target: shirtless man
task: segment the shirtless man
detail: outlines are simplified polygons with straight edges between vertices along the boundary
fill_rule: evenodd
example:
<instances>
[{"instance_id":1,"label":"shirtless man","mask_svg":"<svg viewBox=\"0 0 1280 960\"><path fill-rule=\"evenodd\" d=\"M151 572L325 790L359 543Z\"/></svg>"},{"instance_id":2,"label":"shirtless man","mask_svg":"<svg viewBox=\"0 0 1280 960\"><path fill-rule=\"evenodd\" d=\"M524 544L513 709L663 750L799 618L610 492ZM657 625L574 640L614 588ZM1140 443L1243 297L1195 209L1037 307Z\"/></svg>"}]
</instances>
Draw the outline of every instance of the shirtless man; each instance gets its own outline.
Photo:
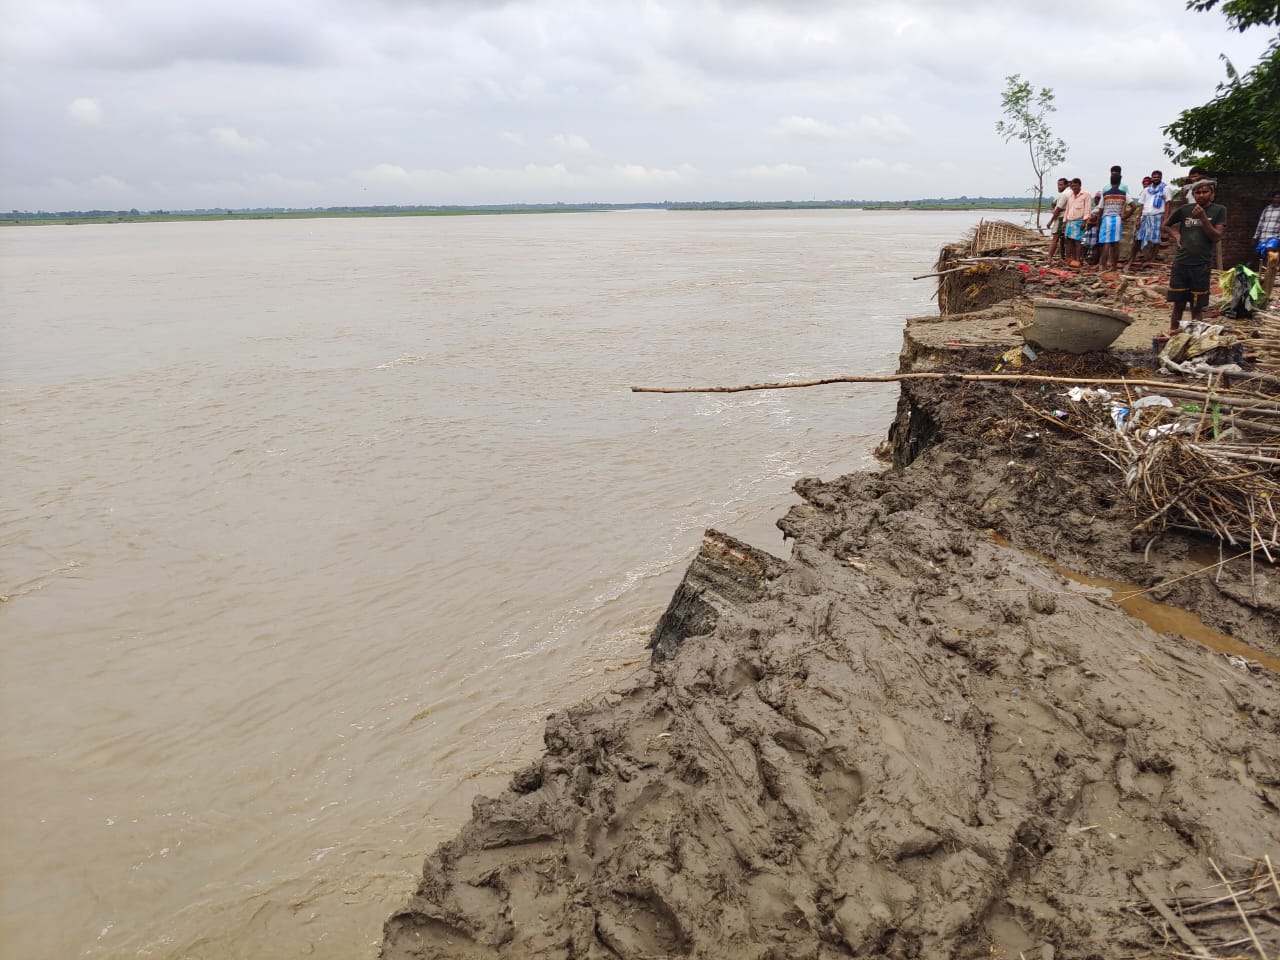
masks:
<instances>
[{"instance_id":1,"label":"shirtless man","mask_svg":"<svg viewBox=\"0 0 1280 960\"><path fill-rule=\"evenodd\" d=\"M1068 178L1058 178L1057 183L1058 190L1052 205L1053 211L1047 227L1052 230L1052 237L1047 259L1052 264L1056 253L1063 245L1062 241L1065 227L1065 220L1063 216L1067 199L1070 195Z\"/></svg>"}]
</instances>

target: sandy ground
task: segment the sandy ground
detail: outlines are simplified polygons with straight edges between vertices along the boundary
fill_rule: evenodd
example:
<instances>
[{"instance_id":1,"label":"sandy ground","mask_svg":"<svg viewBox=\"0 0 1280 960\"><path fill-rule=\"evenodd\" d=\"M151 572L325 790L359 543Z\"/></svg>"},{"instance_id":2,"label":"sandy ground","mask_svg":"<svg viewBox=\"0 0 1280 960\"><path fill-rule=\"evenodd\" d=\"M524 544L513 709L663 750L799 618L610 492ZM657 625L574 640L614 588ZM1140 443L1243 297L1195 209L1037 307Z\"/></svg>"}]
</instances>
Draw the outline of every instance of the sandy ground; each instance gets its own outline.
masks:
<instances>
[{"instance_id":1,"label":"sandy ground","mask_svg":"<svg viewBox=\"0 0 1280 960\"><path fill-rule=\"evenodd\" d=\"M1191 952L1160 910L1224 894L1214 865L1234 879L1280 851L1280 572L1241 561L1199 574L1216 547L1193 537L1169 533L1144 552L1131 542L1132 517L1109 472L1078 438L1039 429L1006 387L945 381L906 383L894 431L898 449L920 452L897 469L796 484L803 501L778 522L795 547L790 561L760 564L759 591L742 591L662 660L607 696L548 719L545 756L515 776L508 792L476 802L473 820L427 859L419 892L387 922L383 958L404 958L1036 958L1158 957ZM1003 306L959 323L910 322L904 366L948 362L984 371L1000 356L1016 309ZM1124 581L1199 615L1166 621L1132 616L1079 575ZM1244 931L1228 900L1218 919L1194 928L1204 945L1219 945ZM1244 660L1186 638L1190 624L1254 647ZM1280 909L1253 915L1261 950L1280 952ZM1098 359L1098 373L1133 367L1152 333L1133 330L1132 355ZM1258 955L1249 941L1214 956ZM1164 326L1164 309L1152 309L1141 320Z\"/></svg>"}]
</instances>

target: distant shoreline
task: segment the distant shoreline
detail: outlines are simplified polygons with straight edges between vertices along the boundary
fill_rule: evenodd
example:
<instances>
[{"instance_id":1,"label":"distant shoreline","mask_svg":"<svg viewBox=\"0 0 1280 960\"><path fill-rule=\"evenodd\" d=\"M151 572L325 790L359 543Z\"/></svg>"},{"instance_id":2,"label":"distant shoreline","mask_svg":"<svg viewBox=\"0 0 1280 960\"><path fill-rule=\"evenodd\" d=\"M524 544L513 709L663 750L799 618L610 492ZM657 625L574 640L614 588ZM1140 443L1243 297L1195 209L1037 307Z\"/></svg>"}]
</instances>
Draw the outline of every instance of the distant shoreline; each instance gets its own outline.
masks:
<instances>
[{"instance_id":1,"label":"distant shoreline","mask_svg":"<svg viewBox=\"0 0 1280 960\"><path fill-rule=\"evenodd\" d=\"M994 210L1023 211L1035 209L1035 203L1022 198L952 198L939 200L770 202L724 201L641 204L550 204L495 206L403 207L367 207L304 209L266 209L167 211L68 211L55 213L14 211L8 215L0 215L0 226L54 225L243 220L309 219L544 214L627 211L636 210L682 211L738 211L839 209L903 211Z\"/></svg>"}]
</instances>

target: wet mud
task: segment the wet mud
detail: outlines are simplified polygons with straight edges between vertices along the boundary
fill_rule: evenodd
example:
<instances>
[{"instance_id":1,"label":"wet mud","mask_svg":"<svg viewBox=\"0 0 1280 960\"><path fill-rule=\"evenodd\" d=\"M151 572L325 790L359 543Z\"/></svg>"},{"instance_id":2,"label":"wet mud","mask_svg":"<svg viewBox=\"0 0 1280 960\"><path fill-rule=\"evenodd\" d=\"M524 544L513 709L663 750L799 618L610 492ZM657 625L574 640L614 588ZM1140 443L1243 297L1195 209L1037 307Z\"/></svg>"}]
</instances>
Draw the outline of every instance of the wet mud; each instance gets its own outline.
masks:
<instances>
[{"instance_id":1,"label":"wet mud","mask_svg":"<svg viewBox=\"0 0 1280 960\"><path fill-rule=\"evenodd\" d=\"M883 471L797 483L802 502L778 522L794 549L786 563L712 534L669 610L651 666L604 697L548 719L544 756L517 774L503 795L476 801L471 821L427 858L419 891L386 923L383 958L786 958L1049 958L1156 957L1188 952L1155 907L1221 886L1214 867L1236 874L1267 856L1280 865L1280 676L1264 665L1280 655L1280 573L1246 559L1215 566L1216 546L1188 534L1135 541L1132 515L1110 470L1082 440L1037 421L1008 387L945 380L906 382L890 441L897 462ZM1120 606L1111 590L1081 579L1119 580L1243 645L1230 656ZM1280 951L1280 921L1259 913L1254 928L1265 950ZM982 366L991 358L956 351L956 365Z\"/></svg>"}]
</instances>

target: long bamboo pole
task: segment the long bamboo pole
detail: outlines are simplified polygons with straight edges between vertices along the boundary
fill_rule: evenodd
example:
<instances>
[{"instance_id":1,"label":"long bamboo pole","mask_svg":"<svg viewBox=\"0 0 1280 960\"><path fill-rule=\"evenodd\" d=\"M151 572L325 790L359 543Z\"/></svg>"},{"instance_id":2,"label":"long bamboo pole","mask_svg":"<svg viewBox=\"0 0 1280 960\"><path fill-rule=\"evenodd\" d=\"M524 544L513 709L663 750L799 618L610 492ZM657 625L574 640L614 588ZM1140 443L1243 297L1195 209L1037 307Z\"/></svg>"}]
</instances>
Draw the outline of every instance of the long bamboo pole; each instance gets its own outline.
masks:
<instances>
[{"instance_id":1,"label":"long bamboo pole","mask_svg":"<svg viewBox=\"0 0 1280 960\"><path fill-rule=\"evenodd\" d=\"M844 376L805 381L777 382L735 386L663 387L632 386L630 391L638 393L731 393L764 390L802 388L832 384L853 383L886 383L910 380L956 380L966 382L1015 382L1094 385L1143 386L1165 389L1173 385L1170 381L1116 378L1075 378L1020 374L960 374L933 372L918 372L878 376ZM1224 394L1222 387L1201 387L1197 385L1178 383L1178 389L1204 394Z\"/></svg>"}]
</instances>

